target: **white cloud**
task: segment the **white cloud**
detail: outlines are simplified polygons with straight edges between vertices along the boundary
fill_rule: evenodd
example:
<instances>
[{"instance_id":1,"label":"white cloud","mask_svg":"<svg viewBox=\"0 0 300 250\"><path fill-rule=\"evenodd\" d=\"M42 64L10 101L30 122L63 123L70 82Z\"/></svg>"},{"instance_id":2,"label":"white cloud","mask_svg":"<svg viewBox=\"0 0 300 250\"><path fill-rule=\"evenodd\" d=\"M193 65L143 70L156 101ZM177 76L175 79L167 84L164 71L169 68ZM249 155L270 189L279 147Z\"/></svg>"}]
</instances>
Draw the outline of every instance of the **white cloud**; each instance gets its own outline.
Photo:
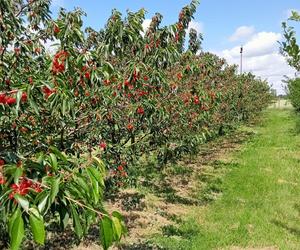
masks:
<instances>
[{"instance_id":1,"label":"white cloud","mask_svg":"<svg viewBox=\"0 0 300 250\"><path fill-rule=\"evenodd\" d=\"M145 19L143 22L142 27L143 25L143 27L144 32L145 34L150 25L152 20L150 19Z\"/></svg>"},{"instance_id":2,"label":"white cloud","mask_svg":"<svg viewBox=\"0 0 300 250\"><path fill-rule=\"evenodd\" d=\"M282 81L285 75L292 77L294 76L295 72L286 62L285 58L279 53L279 49L278 42L282 39L281 34L272 32L260 32L253 35L252 38L245 43L243 53L244 57L243 62L243 72L251 72L258 76L268 80L271 85L278 91L276 92L280 94L284 93L284 87ZM236 45L236 47L217 52L218 55L225 58L230 64L240 64L240 47Z\"/></svg>"},{"instance_id":3,"label":"white cloud","mask_svg":"<svg viewBox=\"0 0 300 250\"><path fill-rule=\"evenodd\" d=\"M192 20L189 24L188 28L188 32L189 34L189 30L192 28L196 30L198 34L203 32L203 23L195 21Z\"/></svg>"},{"instance_id":4,"label":"white cloud","mask_svg":"<svg viewBox=\"0 0 300 250\"><path fill-rule=\"evenodd\" d=\"M244 50L244 56L246 57L261 56L272 53L273 52L278 51L278 41L281 40L281 34L277 33L269 32L261 32L252 36L252 38L243 46ZM239 57L240 53L240 46L237 46L233 48L228 50L224 50L223 52L225 56L238 57Z\"/></svg>"},{"instance_id":5,"label":"white cloud","mask_svg":"<svg viewBox=\"0 0 300 250\"><path fill-rule=\"evenodd\" d=\"M233 42L238 41L242 41L251 37L255 32L255 28L252 26L240 26L242 27L238 27L234 33L229 38L230 41Z\"/></svg>"}]
</instances>

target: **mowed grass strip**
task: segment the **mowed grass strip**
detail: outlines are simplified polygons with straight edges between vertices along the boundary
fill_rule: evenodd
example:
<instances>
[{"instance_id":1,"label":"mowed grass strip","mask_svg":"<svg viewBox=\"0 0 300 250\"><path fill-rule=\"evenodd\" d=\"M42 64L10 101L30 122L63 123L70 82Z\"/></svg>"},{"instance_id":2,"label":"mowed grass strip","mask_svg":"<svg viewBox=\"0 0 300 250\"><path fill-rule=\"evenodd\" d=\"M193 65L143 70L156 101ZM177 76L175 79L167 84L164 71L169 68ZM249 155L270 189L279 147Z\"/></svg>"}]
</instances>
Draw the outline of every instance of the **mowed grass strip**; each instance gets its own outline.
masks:
<instances>
[{"instance_id":1,"label":"mowed grass strip","mask_svg":"<svg viewBox=\"0 0 300 250\"><path fill-rule=\"evenodd\" d=\"M256 135L243 146L242 150L234 155L234 162L230 168L226 163L225 167L229 168L228 172L222 177L223 181L221 185L222 196L206 207L198 207L191 209L191 213L185 222L180 225L174 232L167 237L158 237L154 240L167 249L268 249L300 249L300 135L296 132L297 116L291 109L269 109L265 112L262 124L256 128Z\"/></svg>"}]
</instances>

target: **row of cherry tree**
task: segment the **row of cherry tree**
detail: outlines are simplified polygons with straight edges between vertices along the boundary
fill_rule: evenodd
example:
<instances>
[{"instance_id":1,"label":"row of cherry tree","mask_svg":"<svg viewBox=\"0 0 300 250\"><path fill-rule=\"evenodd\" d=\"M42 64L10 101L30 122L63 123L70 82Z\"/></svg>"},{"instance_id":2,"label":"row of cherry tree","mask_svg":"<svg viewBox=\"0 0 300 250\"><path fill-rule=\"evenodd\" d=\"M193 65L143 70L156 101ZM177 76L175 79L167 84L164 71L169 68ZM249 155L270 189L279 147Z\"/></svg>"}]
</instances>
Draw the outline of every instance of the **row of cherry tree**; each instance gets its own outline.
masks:
<instances>
[{"instance_id":1,"label":"row of cherry tree","mask_svg":"<svg viewBox=\"0 0 300 250\"><path fill-rule=\"evenodd\" d=\"M295 28L289 25L290 22L300 22L300 15L297 11L292 11L292 16L287 20L289 21L282 24L284 33L284 40L281 44L281 50L282 54L286 57L288 64L295 69L298 74L300 71L300 46L297 42L297 38ZM297 111L300 111L300 77L296 77L289 79L289 78L285 80L287 84L287 93L290 100L292 104Z\"/></svg>"},{"instance_id":2,"label":"row of cherry tree","mask_svg":"<svg viewBox=\"0 0 300 250\"><path fill-rule=\"evenodd\" d=\"M199 53L202 38L195 30L191 29L188 51L184 49L186 32L198 4L197 0L182 9L175 24L161 28L162 16L157 13L153 18L148 30L144 32L142 24L145 19L145 10L129 12L124 19L119 11L114 10L104 29L98 32L90 28L83 29L82 17L84 13L79 9L69 12L61 8L57 20L50 16L50 0L8 0L0 2L0 200L0 240L9 244L11 249L19 249L24 237L29 232L37 243L44 244L48 225L58 225L61 230L71 227L80 239L87 234L90 226L99 223L100 240L105 250L120 239L126 230L122 217L118 212L108 213L103 206L103 192L105 181L116 187L129 177L132 169L138 170L137 162L144 154L155 153L160 166L187 153L195 153L198 146L208 138L223 133L224 129L252 117L268 105L271 97L267 83L250 74L237 75L235 66L228 65L226 61L210 53ZM49 43L54 44L51 50L47 49Z\"/></svg>"}]
</instances>

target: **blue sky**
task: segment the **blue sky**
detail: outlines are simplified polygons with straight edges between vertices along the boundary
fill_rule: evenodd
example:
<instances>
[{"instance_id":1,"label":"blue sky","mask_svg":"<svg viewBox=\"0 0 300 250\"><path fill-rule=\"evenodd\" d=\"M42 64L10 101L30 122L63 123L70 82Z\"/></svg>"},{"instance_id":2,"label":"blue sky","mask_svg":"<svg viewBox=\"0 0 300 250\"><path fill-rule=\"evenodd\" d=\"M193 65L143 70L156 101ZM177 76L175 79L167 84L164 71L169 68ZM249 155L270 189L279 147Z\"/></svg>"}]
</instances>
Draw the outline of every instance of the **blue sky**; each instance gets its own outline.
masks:
<instances>
[{"instance_id":1,"label":"blue sky","mask_svg":"<svg viewBox=\"0 0 300 250\"><path fill-rule=\"evenodd\" d=\"M300 10L300 0L269 0L265 1L259 0L202 0L195 16L192 26L200 31L204 34L204 39L203 46L204 50L211 51L221 56L226 58L229 63L238 63L238 48L242 43L245 47L245 56L244 63L246 71L250 71L264 78L268 79L279 92L283 92L281 80L283 75L293 76L293 70L288 67L283 59L278 53L278 45L277 41L281 39L281 22L287 18L289 12L293 9ZM128 10L135 11L143 7L148 11L145 19L149 19L157 12L161 13L164 17L163 24L167 25L176 22L181 8L190 2L189 0L163 0L159 1L155 0L111 0L107 1L97 0L54 0L52 8L54 15L57 11L59 5L71 11L74 7L81 7L87 14L85 21L85 25L98 29L104 26L114 7L124 13Z\"/></svg>"}]
</instances>

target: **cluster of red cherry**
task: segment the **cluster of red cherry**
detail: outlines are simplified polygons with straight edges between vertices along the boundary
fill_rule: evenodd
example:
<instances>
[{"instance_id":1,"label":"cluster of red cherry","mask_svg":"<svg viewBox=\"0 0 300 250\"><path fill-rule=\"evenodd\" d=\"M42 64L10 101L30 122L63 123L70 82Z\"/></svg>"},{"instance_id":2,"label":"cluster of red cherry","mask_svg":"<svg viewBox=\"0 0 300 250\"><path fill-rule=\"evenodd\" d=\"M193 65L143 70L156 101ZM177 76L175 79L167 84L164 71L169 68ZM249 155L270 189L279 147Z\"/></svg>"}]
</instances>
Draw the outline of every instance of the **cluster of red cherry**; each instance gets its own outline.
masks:
<instances>
[{"instance_id":1,"label":"cluster of red cherry","mask_svg":"<svg viewBox=\"0 0 300 250\"><path fill-rule=\"evenodd\" d=\"M20 183L19 184L15 184L15 183L11 185L12 192L10 193L9 198L9 199L13 199L15 194L20 194L18 195L24 196L28 194L30 190L33 190L38 193L42 192L41 184L36 182L32 182L32 181L28 179L23 177Z\"/></svg>"}]
</instances>

